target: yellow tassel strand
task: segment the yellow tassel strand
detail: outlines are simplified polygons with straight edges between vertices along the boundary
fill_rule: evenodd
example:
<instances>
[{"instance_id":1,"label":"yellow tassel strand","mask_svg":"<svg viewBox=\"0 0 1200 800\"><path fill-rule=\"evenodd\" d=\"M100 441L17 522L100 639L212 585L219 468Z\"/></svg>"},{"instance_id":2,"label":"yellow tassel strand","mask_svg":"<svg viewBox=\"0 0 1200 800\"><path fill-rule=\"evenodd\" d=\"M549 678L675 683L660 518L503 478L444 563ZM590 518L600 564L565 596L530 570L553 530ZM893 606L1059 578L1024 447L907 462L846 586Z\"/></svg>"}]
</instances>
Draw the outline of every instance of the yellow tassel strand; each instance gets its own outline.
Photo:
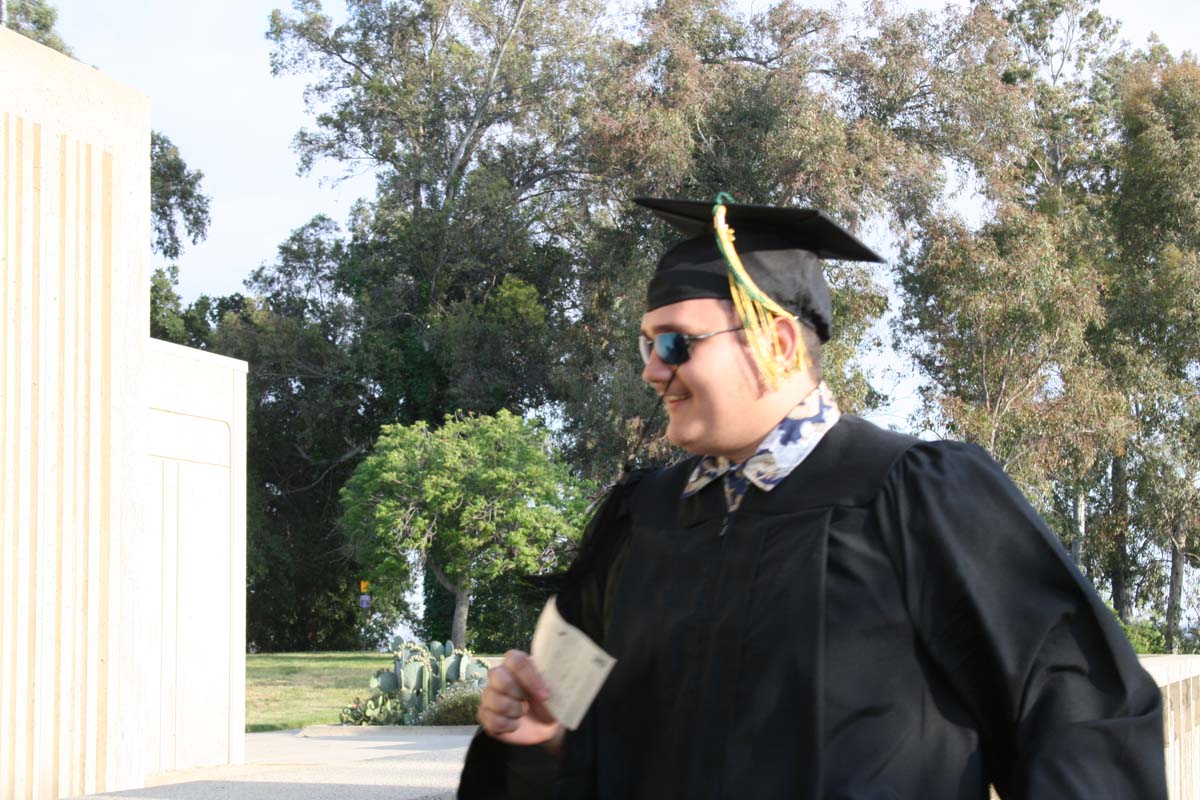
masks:
<instances>
[{"instance_id":1,"label":"yellow tassel strand","mask_svg":"<svg viewBox=\"0 0 1200 800\"><path fill-rule=\"evenodd\" d=\"M747 332L746 338L753 357L768 387L773 390L778 388L780 381L793 368L804 370L809 366L806 351L802 343L798 341L792 365L784 364L784 350L776 329L776 322L782 318L796 318L759 289L743 265L734 247L735 232L726 223L727 210L723 200L730 197L723 192L718 195L715 203L713 220L718 246L728 266L730 287L733 302Z\"/></svg>"}]
</instances>

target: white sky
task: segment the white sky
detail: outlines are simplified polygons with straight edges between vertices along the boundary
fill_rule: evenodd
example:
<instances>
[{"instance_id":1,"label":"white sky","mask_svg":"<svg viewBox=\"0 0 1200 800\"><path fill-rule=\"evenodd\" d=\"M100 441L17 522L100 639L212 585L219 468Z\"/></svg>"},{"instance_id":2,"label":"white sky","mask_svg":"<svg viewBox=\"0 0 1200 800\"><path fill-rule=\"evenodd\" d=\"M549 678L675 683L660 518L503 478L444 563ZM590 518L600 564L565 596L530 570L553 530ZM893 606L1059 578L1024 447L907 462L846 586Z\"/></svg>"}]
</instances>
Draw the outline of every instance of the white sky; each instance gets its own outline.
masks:
<instances>
[{"instance_id":1,"label":"white sky","mask_svg":"<svg viewBox=\"0 0 1200 800\"><path fill-rule=\"evenodd\" d=\"M59 11L58 30L79 59L150 96L154 126L176 142L190 167L204 171L204 191L211 196L211 223L207 241L188 247L180 261L180 291L186 302L201 294L220 295L243 290L242 281L257 265L273 259L277 245L292 231L321 211L341 224L355 198L373 194L373 180L364 176L333 186L329 178L341 174L336 164L318 168L318 174L298 178L291 140L296 131L309 123L301 97L303 78L272 78L268 64L270 45L264 38L269 12L276 7L291 9L289 0L51 0ZM1139 44L1154 30L1176 54L1186 49L1200 50L1200 3L1165 0L1101 0L1102 11L1123 21L1124 38ZM323 6L338 18L342 13L342 0L326 1ZM739 0L745 8L765 8L770 0ZM941 6L938 0L906 0L908 5Z\"/></svg>"}]
</instances>

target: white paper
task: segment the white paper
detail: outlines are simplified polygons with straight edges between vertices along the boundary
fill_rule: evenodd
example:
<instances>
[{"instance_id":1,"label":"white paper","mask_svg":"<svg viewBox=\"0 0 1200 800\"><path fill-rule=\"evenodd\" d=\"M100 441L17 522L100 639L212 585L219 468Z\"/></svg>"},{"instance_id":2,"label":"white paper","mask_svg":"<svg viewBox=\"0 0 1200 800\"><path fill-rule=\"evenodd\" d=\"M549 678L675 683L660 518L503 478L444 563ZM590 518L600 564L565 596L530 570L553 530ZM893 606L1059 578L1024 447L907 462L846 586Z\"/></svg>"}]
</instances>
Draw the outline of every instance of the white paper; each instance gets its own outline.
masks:
<instances>
[{"instance_id":1,"label":"white paper","mask_svg":"<svg viewBox=\"0 0 1200 800\"><path fill-rule=\"evenodd\" d=\"M540 614L531 645L531 658L551 691L546 706L567 729L576 730L616 661L580 630L566 622L557 611L555 598L551 597Z\"/></svg>"}]
</instances>

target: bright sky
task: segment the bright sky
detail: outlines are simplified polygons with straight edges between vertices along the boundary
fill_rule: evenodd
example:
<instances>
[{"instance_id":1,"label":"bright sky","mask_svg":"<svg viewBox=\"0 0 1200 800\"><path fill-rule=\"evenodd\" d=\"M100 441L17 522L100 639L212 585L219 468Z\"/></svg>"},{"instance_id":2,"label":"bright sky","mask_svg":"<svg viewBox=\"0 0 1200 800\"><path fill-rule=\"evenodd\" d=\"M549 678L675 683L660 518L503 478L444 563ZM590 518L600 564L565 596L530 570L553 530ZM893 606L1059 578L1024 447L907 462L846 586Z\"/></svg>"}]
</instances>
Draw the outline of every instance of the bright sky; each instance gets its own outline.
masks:
<instances>
[{"instance_id":1,"label":"bright sky","mask_svg":"<svg viewBox=\"0 0 1200 800\"><path fill-rule=\"evenodd\" d=\"M210 0L203 2L169 0L51 0L59 11L58 30L79 59L150 96L154 126L176 142L189 165L205 172L204 189L211 198L211 224L207 241L188 247L180 262L180 291L186 302L201 294L220 295L242 290L242 280L259 264L273 259L277 245L293 230L321 211L342 224L354 199L373 194L373 181L365 175L333 186L330 179L341 174L335 164L319 168L319 174L298 177L290 141L297 130L309 123L302 101L303 78L272 78L268 63L270 44L263 38L271 9L289 6L287 0ZM1153 30L1177 53L1187 49L1200 50L1200 4L1155 0L1101 0L1102 11L1123 21L1124 37L1140 45ZM342 15L342 0L322 4L336 17ZM766 7L770 0L740 0L746 8ZM939 6L938 0L906 0L910 5Z\"/></svg>"}]
</instances>

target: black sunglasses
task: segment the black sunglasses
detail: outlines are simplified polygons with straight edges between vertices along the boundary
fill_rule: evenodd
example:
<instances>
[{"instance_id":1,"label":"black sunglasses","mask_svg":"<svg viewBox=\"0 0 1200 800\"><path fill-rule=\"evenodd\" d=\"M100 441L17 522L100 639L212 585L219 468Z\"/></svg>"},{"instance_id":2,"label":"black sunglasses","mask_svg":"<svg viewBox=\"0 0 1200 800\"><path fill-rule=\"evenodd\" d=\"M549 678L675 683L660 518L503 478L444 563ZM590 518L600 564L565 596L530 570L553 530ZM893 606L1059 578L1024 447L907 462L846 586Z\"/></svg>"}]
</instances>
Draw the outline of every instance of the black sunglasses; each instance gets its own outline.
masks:
<instances>
[{"instance_id":1,"label":"black sunglasses","mask_svg":"<svg viewBox=\"0 0 1200 800\"><path fill-rule=\"evenodd\" d=\"M657 354L665 364L673 366L681 365L690 358L690 344L721 334L742 330L743 326L739 326L705 334L691 335L675 332L660 333L648 338L645 334L639 334L639 349L643 362L648 364L652 354Z\"/></svg>"}]
</instances>

